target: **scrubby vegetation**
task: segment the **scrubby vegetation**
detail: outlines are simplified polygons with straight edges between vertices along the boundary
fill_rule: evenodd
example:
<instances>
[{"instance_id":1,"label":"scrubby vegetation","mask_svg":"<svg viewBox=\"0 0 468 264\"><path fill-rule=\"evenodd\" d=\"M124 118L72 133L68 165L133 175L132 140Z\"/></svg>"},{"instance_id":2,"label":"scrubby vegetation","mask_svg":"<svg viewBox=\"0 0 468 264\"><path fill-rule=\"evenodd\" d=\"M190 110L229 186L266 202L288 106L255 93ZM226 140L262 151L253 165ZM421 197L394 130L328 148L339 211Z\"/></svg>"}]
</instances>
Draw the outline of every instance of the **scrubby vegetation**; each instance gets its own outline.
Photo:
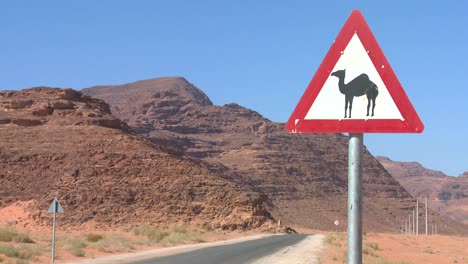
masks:
<instances>
[{"instance_id":1,"label":"scrubby vegetation","mask_svg":"<svg viewBox=\"0 0 468 264\"><path fill-rule=\"evenodd\" d=\"M13 241L19 243L34 243L34 241L27 234L19 233L14 228L10 227L4 227L0 228L0 242L11 242Z\"/></svg>"}]
</instances>

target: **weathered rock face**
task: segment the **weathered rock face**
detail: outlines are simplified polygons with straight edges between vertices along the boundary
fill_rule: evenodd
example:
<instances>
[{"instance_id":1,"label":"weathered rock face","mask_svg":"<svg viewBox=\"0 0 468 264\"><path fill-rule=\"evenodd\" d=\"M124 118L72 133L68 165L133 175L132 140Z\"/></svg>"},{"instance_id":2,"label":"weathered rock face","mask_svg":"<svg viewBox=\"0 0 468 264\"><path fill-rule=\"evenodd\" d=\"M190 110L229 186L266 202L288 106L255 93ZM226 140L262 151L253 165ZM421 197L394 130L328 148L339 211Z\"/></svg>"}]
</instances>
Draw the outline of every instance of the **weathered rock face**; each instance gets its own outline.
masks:
<instances>
[{"instance_id":1,"label":"weathered rock face","mask_svg":"<svg viewBox=\"0 0 468 264\"><path fill-rule=\"evenodd\" d=\"M457 177L448 176L441 172L428 169L416 162L400 162L394 161L386 157L376 157L381 163L414 197L420 197L421 202L424 197L428 196L428 203L430 208L441 213L449 216L453 219L468 224L468 177L464 174Z\"/></svg>"},{"instance_id":2,"label":"weathered rock face","mask_svg":"<svg viewBox=\"0 0 468 264\"><path fill-rule=\"evenodd\" d=\"M276 219L280 219L282 223L312 228L327 229L334 229L333 220L339 219L345 229L347 216L347 137L340 134L288 134L283 130L284 124L272 122L253 111L235 104L214 107L209 100L200 100L195 98L208 98L197 94L201 92L183 78L161 78L117 86L102 86L86 89L82 92L104 100L110 104L112 110L118 117L127 122L133 130L160 145L175 147L181 153L212 163L220 163L237 173L237 182L251 184L258 192L266 194L273 202L268 209ZM401 219L406 219L407 212L413 205L414 199L383 167L379 162L366 151L364 155L364 225L367 230L398 232ZM454 233L464 228L456 224L445 226L442 232Z\"/></svg>"},{"instance_id":3,"label":"weathered rock face","mask_svg":"<svg viewBox=\"0 0 468 264\"><path fill-rule=\"evenodd\" d=\"M165 226L174 223L197 225L207 224L226 229L272 228L275 221L265 207L271 203L266 195L260 194L247 184L239 184L235 173L224 167L193 160L169 149L158 146L139 136L128 133L127 125L111 115L109 106L101 100L95 99L70 89L35 88L14 92L0 92L0 120L4 120L0 126L0 208L20 200L35 200L34 205L30 209L33 219L40 223L49 217L46 211L54 195L58 195L66 213L61 222L70 226L90 224L105 228L117 225L136 225L144 223Z\"/></svg>"},{"instance_id":4,"label":"weathered rock face","mask_svg":"<svg viewBox=\"0 0 468 264\"><path fill-rule=\"evenodd\" d=\"M38 87L15 92L9 91L0 91L0 124L13 124L19 126L36 126L48 124L51 125L88 125L93 124L118 129L125 129L125 124L118 119L112 116L108 104L100 100L92 98L72 89L62 89L43 87Z\"/></svg>"}]
</instances>

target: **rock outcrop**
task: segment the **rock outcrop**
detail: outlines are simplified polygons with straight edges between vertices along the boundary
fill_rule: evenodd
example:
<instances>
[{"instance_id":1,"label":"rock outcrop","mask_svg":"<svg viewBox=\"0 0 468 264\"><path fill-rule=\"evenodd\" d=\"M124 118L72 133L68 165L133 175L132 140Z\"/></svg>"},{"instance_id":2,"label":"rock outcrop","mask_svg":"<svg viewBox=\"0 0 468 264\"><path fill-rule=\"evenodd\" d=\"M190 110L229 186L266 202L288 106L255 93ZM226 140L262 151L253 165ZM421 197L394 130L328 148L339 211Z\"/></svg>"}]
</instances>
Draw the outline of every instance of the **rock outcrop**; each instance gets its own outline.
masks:
<instances>
[{"instance_id":1,"label":"rock outcrop","mask_svg":"<svg viewBox=\"0 0 468 264\"><path fill-rule=\"evenodd\" d=\"M100 100L86 96L79 92L71 89L61 89L45 87L39 87L18 91L0 91L0 124L13 124L19 126L38 126L47 124L52 125L89 125L94 124L106 127L118 129L126 129L125 124L118 119L112 116L108 104Z\"/></svg>"},{"instance_id":2,"label":"rock outcrop","mask_svg":"<svg viewBox=\"0 0 468 264\"><path fill-rule=\"evenodd\" d=\"M51 217L46 211L54 196L58 195L65 212L61 219L61 223L75 228L83 225L109 228L120 225L152 224L162 226L178 223L190 225L210 225L215 228L230 229L276 228L275 221L265 207L272 203L266 195L257 192L251 185L236 183L237 175L226 167L211 164L190 158L172 149L159 146L137 135L130 133L127 124L111 115L109 106L103 101L70 89L58 89L43 87L10 92L0 91L0 179L0 208L19 201L34 201L30 207L30 219L37 224L45 223Z\"/></svg>"}]
</instances>

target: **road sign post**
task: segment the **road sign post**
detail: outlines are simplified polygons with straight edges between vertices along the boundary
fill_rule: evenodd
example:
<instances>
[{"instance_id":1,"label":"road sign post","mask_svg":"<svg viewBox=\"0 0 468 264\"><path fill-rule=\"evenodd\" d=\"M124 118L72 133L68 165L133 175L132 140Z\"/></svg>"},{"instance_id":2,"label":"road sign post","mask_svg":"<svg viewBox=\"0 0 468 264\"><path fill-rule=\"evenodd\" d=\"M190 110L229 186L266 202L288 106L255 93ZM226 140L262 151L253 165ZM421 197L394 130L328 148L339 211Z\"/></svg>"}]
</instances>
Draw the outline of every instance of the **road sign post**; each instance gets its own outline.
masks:
<instances>
[{"instance_id":1,"label":"road sign post","mask_svg":"<svg viewBox=\"0 0 468 264\"><path fill-rule=\"evenodd\" d=\"M57 197L55 197L53 201L48 210L48 213L53 213L53 225L52 244L52 263L54 263L55 259L55 251L56 231L56 214L59 213L63 213L63 209L59 202Z\"/></svg>"},{"instance_id":2,"label":"road sign post","mask_svg":"<svg viewBox=\"0 0 468 264\"><path fill-rule=\"evenodd\" d=\"M363 133L420 133L424 130L424 126L383 53L363 16L358 10L354 10L349 17L333 43L285 126L286 130L291 133L349 133L348 203L348 264L362 264L362 173L361 158L363 150ZM406 226L406 232L410 233L411 220L409 219Z\"/></svg>"},{"instance_id":3,"label":"road sign post","mask_svg":"<svg viewBox=\"0 0 468 264\"><path fill-rule=\"evenodd\" d=\"M362 263L362 212L361 208L362 204L361 202L362 198L362 171L361 160L363 145L363 134L357 133L350 133L349 138L349 153L348 170L348 263Z\"/></svg>"}]
</instances>

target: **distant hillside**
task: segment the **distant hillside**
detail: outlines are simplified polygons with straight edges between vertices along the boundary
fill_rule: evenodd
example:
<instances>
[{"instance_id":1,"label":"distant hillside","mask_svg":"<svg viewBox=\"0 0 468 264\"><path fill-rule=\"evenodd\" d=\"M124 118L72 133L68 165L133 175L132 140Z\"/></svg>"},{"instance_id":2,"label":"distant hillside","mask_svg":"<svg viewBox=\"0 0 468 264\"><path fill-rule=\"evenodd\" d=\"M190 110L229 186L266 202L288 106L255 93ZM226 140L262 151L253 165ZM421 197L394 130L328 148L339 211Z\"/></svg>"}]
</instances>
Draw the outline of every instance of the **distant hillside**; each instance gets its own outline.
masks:
<instances>
[{"instance_id":1,"label":"distant hillside","mask_svg":"<svg viewBox=\"0 0 468 264\"><path fill-rule=\"evenodd\" d=\"M256 112L235 104L216 106L200 90L183 78L159 78L122 85L108 86L99 86L83 89L83 93L99 98L109 103L114 114L129 124L132 130L159 145L170 147L179 152L212 164L221 164L236 172L238 181L252 186L257 192L266 194L272 201L272 206L267 208L277 220L296 226L333 230L333 220L339 219L345 228L347 220L347 137L340 134L287 134L284 130L284 124L271 122ZM400 224L414 204L414 199L384 168L369 152L364 152L364 226L366 230L398 232ZM433 214L432 218L441 223L441 233L468 233L467 227Z\"/></svg>"},{"instance_id":2,"label":"distant hillside","mask_svg":"<svg viewBox=\"0 0 468 264\"><path fill-rule=\"evenodd\" d=\"M194 225L209 225L226 229L274 228L276 222L264 207L272 203L268 197L253 190L252 185L236 183L236 174L225 167L208 164L154 144L138 135L131 134L127 125L119 119L111 115L108 104L70 89L57 89L43 87L18 91L6 92L0 91L0 177L0 209L18 201L34 201L29 210L29 221L45 224L50 215L46 211L55 194L58 196L65 211L60 223L75 227L82 225L106 228L123 225L151 224L165 226L175 223Z\"/></svg>"},{"instance_id":3,"label":"distant hillside","mask_svg":"<svg viewBox=\"0 0 468 264\"><path fill-rule=\"evenodd\" d=\"M377 157L381 164L414 196L423 197L427 196L429 201L429 207L436 211L449 216L458 221L468 224L468 171L458 177L454 177L448 176L441 172L428 169L416 162L402 162L394 161L386 157Z\"/></svg>"}]
</instances>

